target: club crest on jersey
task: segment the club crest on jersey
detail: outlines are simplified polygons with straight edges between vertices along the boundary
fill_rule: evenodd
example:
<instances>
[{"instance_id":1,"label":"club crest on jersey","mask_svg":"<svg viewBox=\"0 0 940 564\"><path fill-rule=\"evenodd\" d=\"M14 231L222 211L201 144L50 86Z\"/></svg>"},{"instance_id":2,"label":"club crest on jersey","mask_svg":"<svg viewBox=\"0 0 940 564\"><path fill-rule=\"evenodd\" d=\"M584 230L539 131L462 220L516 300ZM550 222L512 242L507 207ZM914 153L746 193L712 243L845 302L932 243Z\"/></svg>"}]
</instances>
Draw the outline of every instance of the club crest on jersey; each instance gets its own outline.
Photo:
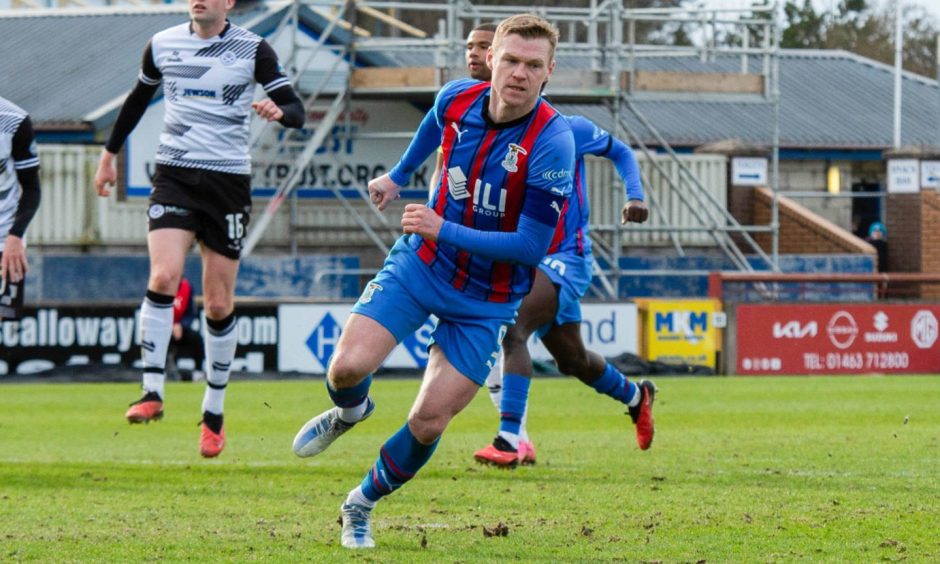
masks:
<instances>
[{"instance_id":1,"label":"club crest on jersey","mask_svg":"<svg viewBox=\"0 0 940 564\"><path fill-rule=\"evenodd\" d=\"M230 51L226 51L220 56L220 60L222 64L227 66L232 64L236 62L237 58L234 52Z\"/></svg>"},{"instance_id":2,"label":"club crest on jersey","mask_svg":"<svg viewBox=\"0 0 940 564\"><path fill-rule=\"evenodd\" d=\"M370 282L365 289L362 295L359 300L359 303L363 304L367 304L371 302L376 291L383 291L383 287L379 284L375 282Z\"/></svg>"},{"instance_id":3,"label":"club crest on jersey","mask_svg":"<svg viewBox=\"0 0 940 564\"><path fill-rule=\"evenodd\" d=\"M506 155L501 163L502 167L509 172L518 172L518 163L519 155L527 155L527 151L523 147L513 143L509 143L508 146L508 150Z\"/></svg>"}]
</instances>

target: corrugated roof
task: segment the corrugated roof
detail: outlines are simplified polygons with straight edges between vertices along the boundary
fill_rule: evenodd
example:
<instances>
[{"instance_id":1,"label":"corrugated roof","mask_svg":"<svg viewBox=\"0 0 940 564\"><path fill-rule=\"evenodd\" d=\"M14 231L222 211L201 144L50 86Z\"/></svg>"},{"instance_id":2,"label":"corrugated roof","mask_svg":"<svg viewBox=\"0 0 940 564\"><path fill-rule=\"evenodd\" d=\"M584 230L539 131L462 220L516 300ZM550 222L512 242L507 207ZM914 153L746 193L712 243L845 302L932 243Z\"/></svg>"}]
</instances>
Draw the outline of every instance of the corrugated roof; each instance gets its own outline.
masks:
<instances>
[{"instance_id":1,"label":"corrugated roof","mask_svg":"<svg viewBox=\"0 0 940 564\"><path fill-rule=\"evenodd\" d=\"M0 18L0 52L20 55L0 57L1 95L26 108L40 125L77 126L93 112L125 94L134 84L144 43L153 33L186 20L186 9L171 8L160 11L88 12ZM885 149L893 144L893 68L844 51L784 50L780 54L780 146L798 148ZM726 97L685 95L655 96L635 96L636 106L674 146L694 146L728 137L761 144L771 143L772 109L767 102ZM902 136L904 145L940 144L940 89L935 81L905 72ZM706 62L694 57L650 57L637 59L637 69L700 72L741 72L741 57L720 57ZM384 52L386 61L365 61L370 64L428 65L434 63L431 52ZM560 104L564 112L584 114L600 123L611 124L611 115L603 105ZM232 16L234 22L241 24L271 12L263 6ZM559 54L559 66L584 68L588 63L584 56ZM629 117L630 123L647 141L654 142L635 118ZM324 24L307 13L303 19L314 31ZM748 67L753 71L760 69L760 60L752 56Z\"/></svg>"},{"instance_id":2,"label":"corrugated roof","mask_svg":"<svg viewBox=\"0 0 940 564\"><path fill-rule=\"evenodd\" d=\"M0 71L2 95L28 110L33 120L42 125L62 124L74 126L90 113L115 98L126 94L135 83L144 47L148 39L156 32L186 21L189 17L184 7L150 12L131 11L118 13L90 10L85 13L42 15L0 18ZM231 15L231 21L241 24L261 14L266 9L262 8Z\"/></svg>"},{"instance_id":3,"label":"corrugated roof","mask_svg":"<svg viewBox=\"0 0 940 564\"><path fill-rule=\"evenodd\" d=\"M844 51L783 50L780 55L780 142L782 148L886 149L893 145L893 68ZM714 96L704 100L683 99L667 100L638 96L634 104L671 144L677 146L695 146L721 139L734 138L753 143L769 145L772 139L772 106L768 103L745 101L720 101ZM935 81L909 73L903 73L902 145L940 145L940 89ZM638 69L701 72L739 72L741 64L739 58L727 57L714 62L705 63L693 58L655 58L638 60ZM612 123L612 116L606 107L586 104L558 104L564 113L579 113L600 123ZM637 118L627 115L628 124L649 143L656 144ZM759 69L759 62L752 58L750 69Z\"/></svg>"}]
</instances>

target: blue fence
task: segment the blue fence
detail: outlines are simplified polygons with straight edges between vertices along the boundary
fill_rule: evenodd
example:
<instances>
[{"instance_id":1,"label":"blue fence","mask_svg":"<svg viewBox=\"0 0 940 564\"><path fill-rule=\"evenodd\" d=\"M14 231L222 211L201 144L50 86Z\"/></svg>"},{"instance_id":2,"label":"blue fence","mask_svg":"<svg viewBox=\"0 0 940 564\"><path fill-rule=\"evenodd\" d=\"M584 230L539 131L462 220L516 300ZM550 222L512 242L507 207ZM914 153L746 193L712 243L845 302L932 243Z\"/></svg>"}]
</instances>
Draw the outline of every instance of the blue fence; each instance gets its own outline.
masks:
<instances>
[{"instance_id":1,"label":"blue fence","mask_svg":"<svg viewBox=\"0 0 940 564\"><path fill-rule=\"evenodd\" d=\"M620 268L624 270L640 271L637 275L621 277L618 290L620 298L708 297L707 272L721 270L738 270L726 257L706 256L688 256L684 257L621 257ZM781 271L791 273L872 273L876 271L873 257L865 255L782 255L779 260ZM840 285L820 283L807 287L800 288L802 298L814 301L824 301L837 294L841 300L868 301L874 298L871 284ZM764 262L756 257L748 258L756 271L768 271ZM671 275L657 274L665 271L673 271Z\"/></svg>"},{"instance_id":2,"label":"blue fence","mask_svg":"<svg viewBox=\"0 0 940 564\"><path fill-rule=\"evenodd\" d=\"M26 281L26 299L30 302L62 301L67 302L95 302L131 299L140 301L145 293L149 271L149 258L138 255L34 255L29 257L31 268ZM342 276L338 272L359 268L359 258L355 256L327 255L308 255L299 257L281 256L251 256L242 260L236 286L236 297L258 297L346 299L358 297L360 281L354 276ZM201 261L196 254L187 257L184 274L191 282L197 296L202 294Z\"/></svg>"}]
</instances>

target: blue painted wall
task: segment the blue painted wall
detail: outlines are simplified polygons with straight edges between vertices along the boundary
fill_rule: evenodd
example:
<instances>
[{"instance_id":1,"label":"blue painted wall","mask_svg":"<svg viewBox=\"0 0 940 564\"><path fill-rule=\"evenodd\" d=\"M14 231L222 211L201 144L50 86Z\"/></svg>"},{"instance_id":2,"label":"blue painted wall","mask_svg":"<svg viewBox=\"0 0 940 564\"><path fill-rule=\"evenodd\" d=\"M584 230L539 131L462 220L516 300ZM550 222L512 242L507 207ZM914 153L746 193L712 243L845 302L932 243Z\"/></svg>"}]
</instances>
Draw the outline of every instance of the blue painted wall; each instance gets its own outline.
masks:
<instances>
[{"instance_id":1,"label":"blue painted wall","mask_svg":"<svg viewBox=\"0 0 940 564\"><path fill-rule=\"evenodd\" d=\"M621 257L620 262L621 269L646 271L669 270L679 271L675 276L648 276L642 275L621 278L619 286L619 296L625 299L643 297L708 297L707 274L682 275L680 271L697 271L738 270L727 257L703 256L671 257ZM876 273L873 257L864 255L780 255L780 265L782 272L805 273ZM806 284L801 287L791 284L781 284L776 288L775 299L803 299L813 301L830 301L834 299L853 301L868 301L874 298L871 284ZM769 270L759 257L748 257L755 270L762 271ZM766 299L766 293L758 293L754 296L743 295L743 285L741 299Z\"/></svg>"},{"instance_id":2,"label":"blue painted wall","mask_svg":"<svg viewBox=\"0 0 940 564\"><path fill-rule=\"evenodd\" d=\"M142 299L149 271L149 261L145 255L34 255L29 257L31 269L27 277L26 298L28 302L93 302ZM317 272L359 268L359 257L338 255L308 255L304 256L252 256L242 260L235 293L239 297L349 299L359 297L359 276L326 275L315 284ZM707 297L707 274L680 275L682 271L736 270L727 258L712 256L658 257L621 257L620 266L626 270L672 270L678 273L670 276L628 276L620 280L619 294L622 299L645 297ZM783 272L831 273L875 273L873 258L861 255L788 255L779 257ZM869 301L874 298L871 284L844 285L824 284L808 284L798 288L794 285L781 285L776 288L776 299ZM186 260L185 274L193 284L197 295L201 294L201 260L196 254ZM745 295L742 290L739 299L764 300L767 294L756 293ZM759 259L751 260L756 270L767 270Z\"/></svg>"},{"instance_id":3,"label":"blue painted wall","mask_svg":"<svg viewBox=\"0 0 940 564\"><path fill-rule=\"evenodd\" d=\"M26 285L26 299L30 302L64 301L77 302L142 299L145 291L149 272L149 258L138 255L34 255L30 257L30 268ZM310 255L297 257L283 256L251 256L242 260L236 286L236 297L255 297L302 298L309 297L335 299L356 298L359 293L359 279L354 276L325 275L318 283L313 282L317 273L327 270L357 269L360 261L356 256ZM196 255L187 257L184 273L191 282L197 295L202 294L201 259Z\"/></svg>"}]
</instances>

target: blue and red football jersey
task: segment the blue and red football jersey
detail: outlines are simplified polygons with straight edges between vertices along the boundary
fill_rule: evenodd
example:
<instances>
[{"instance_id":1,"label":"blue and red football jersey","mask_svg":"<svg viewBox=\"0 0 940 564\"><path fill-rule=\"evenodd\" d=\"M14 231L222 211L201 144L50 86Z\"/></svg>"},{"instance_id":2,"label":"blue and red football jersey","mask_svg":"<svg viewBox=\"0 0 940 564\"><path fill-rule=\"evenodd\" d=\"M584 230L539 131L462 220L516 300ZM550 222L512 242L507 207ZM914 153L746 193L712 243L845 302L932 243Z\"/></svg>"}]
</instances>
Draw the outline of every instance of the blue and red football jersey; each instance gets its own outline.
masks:
<instances>
[{"instance_id":1,"label":"blue and red football jersey","mask_svg":"<svg viewBox=\"0 0 940 564\"><path fill-rule=\"evenodd\" d=\"M541 191L562 202L571 193L574 143L570 127L562 115L541 97L532 112L514 121L494 124L488 114L490 84L467 79L450 82L440 91L432 111L440 128L443 163L441 176L428 205L447 221L482 231L515 232L521 216L525 215L551 227L556 225L561 213L558 202L552 202L552 209L526 205L526 201L546 201L531 191ZM440 278L470 296L489 301L506 302L521 299L531 288L534 270L532 266L498 261L462 250L457 246L428 241L414 234L409 244Z\"/></svg>"},{"instance_id":2,"label":"blue and red football jersey","mask_svg":"<svg viewBox=\"0 0 940 564\"><path fill-rule=\"evenodd\" d=\"M573 253L583 256L590 255L592 248L591 238L588 236L590 207L586 192L587 186L584 157L588 154L610 158L614 163L625 185L628 198L643 200L643 192L639 177L639 171L634 154L630 148L588 119L580 116L564 116L571 127L574 136L576 158L572 193L565 205L547 254L566 253Z\"/></svg>"}]
</instances>

